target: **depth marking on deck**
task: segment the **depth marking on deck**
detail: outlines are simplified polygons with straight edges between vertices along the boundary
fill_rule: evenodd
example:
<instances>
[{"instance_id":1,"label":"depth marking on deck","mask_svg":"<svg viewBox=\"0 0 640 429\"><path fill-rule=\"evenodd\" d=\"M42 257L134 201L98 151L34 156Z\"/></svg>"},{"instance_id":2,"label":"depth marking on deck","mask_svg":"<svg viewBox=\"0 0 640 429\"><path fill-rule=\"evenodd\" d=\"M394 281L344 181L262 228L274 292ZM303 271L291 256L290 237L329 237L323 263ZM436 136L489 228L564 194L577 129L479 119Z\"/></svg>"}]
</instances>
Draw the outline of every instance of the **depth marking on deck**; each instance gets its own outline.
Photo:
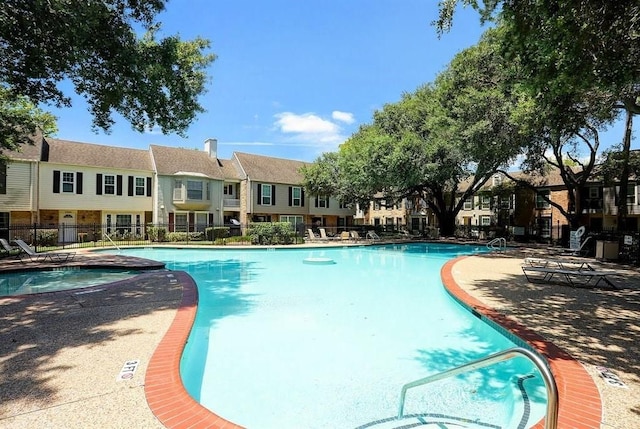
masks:
<instances>
[{"instance_id":1,"label":"depth marking on deck","mask_svg":"<svg viewBox=\"0 0 640 429\"><path fill-rule=\"evenodd\" d=\"M120 372L116 378L116 381L128 380L132 379L137 368L140 362L140 359L132 359L134 360L129 360L125 362Z\"/></svg>"},{"instance_id":2,"label":"depth marking on deck","mask_svg":"<svg viewBox=\"0 0 640 429\"><path fill-rule=\"evenodd\" d=\"M607 384L617 387L624 388L628 388L624 382L610 369L606 367L600 366L595 366L595 368Z\"/></svg>"}]
</instances>

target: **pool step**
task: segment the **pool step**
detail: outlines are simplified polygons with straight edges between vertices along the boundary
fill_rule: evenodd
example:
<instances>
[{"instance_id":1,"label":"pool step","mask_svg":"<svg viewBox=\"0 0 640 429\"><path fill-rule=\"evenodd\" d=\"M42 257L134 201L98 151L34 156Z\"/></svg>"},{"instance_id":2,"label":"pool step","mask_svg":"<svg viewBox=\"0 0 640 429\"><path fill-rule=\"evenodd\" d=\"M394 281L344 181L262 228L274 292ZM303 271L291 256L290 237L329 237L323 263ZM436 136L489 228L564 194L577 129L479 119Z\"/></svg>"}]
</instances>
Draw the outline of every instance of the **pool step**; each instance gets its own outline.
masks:
<instances>
[{"instance_id":1,"label":"pool step","mask_svg":"<svg viewBox=\"0 0 640 429\"><path fill-rule=\"evenodd\" d=\"M358 429L408 429L412 428L427 429L503 429L502 427L494 424L480 422L480 421L451 416L447 416L440 414L417 414L405 415L401 420L394 417L373 421L355 428Z\"/></svg>"}]
</instances>

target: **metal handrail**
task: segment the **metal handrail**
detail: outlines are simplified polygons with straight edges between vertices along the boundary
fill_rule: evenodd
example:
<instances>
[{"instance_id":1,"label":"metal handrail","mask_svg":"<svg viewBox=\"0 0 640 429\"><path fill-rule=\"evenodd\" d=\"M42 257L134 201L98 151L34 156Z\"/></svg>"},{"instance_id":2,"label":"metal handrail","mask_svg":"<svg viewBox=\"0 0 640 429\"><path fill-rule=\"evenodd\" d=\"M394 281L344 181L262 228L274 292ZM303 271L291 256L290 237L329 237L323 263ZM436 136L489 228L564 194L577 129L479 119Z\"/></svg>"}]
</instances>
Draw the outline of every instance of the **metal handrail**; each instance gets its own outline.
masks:
<instances>
[{"instance_id":1,"label":"metal handrail","mask_svg":"<svg viewBox=\"0 0 640 429\"><path fill-rule=\"evenodd\" d=\"M114 246L119 250L117 251L121 251L121 249L109 236L105 233L103 233L103 236L107 238L113 245Z\"/></svg>"},{"instance_id":2,"label":"metal handrail","mask_svg":"<svg viewBox=\"0 0 640 429\"><path fill-rule=\"evenodd\" d=\"M463 373L486 367L502 361L508 360L521 355L531 360L540 372L544 381L547 393L547 406L545 422L545 429L556 429L558 418L558 393L556 384L552 374L542 357L527 349L520 347L516 347L499 352L463 365L440 373L436 374L405 384L401 390L398 415L398 420L404 417L404 405L406 393L408 389L424 385L436 381Z\"/></svg>"},{"instance_id":3,"label":"metal handrail","mask_svg":"<svg viewBox=\"0 0 640 429\"><path fill-rule=\"evenodd\" d=\"M507 244L506 243L506 239L503 237L497 237L488 242L486 246L490 249L494 249L496 248L495 244L498 244L497 248L500 250L506 249Z\"/></svg>"}]
</instances>

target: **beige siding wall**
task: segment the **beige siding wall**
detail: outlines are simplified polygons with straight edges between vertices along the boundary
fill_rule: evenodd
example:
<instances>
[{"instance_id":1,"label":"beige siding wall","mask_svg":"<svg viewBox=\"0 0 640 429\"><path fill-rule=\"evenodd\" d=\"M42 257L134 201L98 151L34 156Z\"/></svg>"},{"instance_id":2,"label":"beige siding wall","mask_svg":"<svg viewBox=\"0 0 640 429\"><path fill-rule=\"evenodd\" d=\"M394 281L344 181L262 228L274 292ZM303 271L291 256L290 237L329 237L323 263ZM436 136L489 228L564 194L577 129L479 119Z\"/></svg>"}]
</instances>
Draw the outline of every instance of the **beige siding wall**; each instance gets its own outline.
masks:
<instances>
[{"instance_id":1,"label":"beige siding wall","mask_svg":"<svg viewBox=\"0 0 640 429\"><path fill-rule=\"evenodd\" d=\"M308 199L305 200L305 206L296 207L294 206L289 206L289 187L293 185L281 184L276 184L257 182L251 182L251 193L253 196L253 200L251 203L252 208L251 213L257 215L261 214L270 215L303 215L309 212ZM258 190L258 185L272 185L275 189L275 204L267 205L258 204L261 196ZM274 222L279 220L277 217L272 219Z\"/></svg>"},{"instance_id":2,"label":"beige siding wall","mask_svg":"<svg viewBox=\"0 0 640 429\"><path fill-rule=\"evenodd\" d=\"M152 177L152 171L111 170L81 166L72 166L56 165L41 163L40 168L40 208L44 210L99 210L113 212L125 212L130 213L152 211L152 197L142 196L128 196L128 176L145 177L145 187L147 177ZM83 181L82 194L61 192L53 193L54 170L65 172L82 173ZM96 191L97 174L123 175L123 195L98 195Z\"/></svg>"},{"instance_id":3,"label":"beige siding wall","mask_svg":"<svg viewBox=\"0 0 640 429\"><path fill-rule=\"evenodd\" d=\"M0 194L0 206L2 211L29 211L37 209L36 201L37 175L37 163L16 161L7 165L7 194Z\"/></svg>"},{"instance_id":4,"label":"beige siding wall","mask_svg":"<svg viewBox=\"0 0 640 429\"><path fill-rule=\"evenodd\" d=\"M194 177L182 176L178 177L172 176L157 176L158 182L157 189L158 191L155 210L158 212L157 222L166 223L169 221L168 214L171 212L207 212L213 214L214 219L214 223L221 223L223 219L222 201L223 195L223 180L214 180L202 177ZM175 180L177 179L182 180L185 185L188 180L197 180L209 183L210 201L204 201L198 207L186 205L174 205L173 195Z\"/></svg>"}]
</instances>

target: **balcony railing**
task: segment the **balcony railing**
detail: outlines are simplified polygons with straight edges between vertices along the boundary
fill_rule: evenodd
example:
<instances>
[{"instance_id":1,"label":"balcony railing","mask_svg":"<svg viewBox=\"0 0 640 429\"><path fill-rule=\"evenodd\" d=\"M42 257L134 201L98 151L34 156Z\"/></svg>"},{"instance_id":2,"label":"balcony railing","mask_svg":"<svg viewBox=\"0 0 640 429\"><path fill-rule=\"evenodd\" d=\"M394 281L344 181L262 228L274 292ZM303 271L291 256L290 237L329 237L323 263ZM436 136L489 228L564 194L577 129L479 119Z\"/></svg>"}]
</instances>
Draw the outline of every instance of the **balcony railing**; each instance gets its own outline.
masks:
<instances>
[{"instance_id":1,"label":"balcony railing","mask_svg":"<svg viewBox=\"0 0 640 429\"><path fill-rule=\"evenodd\" d=\"M239 208L240 206L240 200L238 199L234 199L226 198L224 199L223 200L223 207L228 208Z\"/></svg>"}]
</instances>

